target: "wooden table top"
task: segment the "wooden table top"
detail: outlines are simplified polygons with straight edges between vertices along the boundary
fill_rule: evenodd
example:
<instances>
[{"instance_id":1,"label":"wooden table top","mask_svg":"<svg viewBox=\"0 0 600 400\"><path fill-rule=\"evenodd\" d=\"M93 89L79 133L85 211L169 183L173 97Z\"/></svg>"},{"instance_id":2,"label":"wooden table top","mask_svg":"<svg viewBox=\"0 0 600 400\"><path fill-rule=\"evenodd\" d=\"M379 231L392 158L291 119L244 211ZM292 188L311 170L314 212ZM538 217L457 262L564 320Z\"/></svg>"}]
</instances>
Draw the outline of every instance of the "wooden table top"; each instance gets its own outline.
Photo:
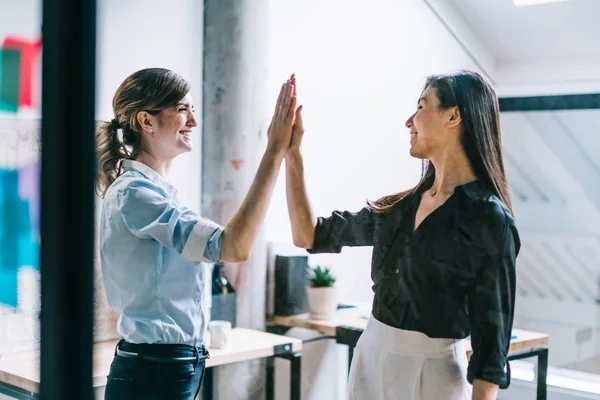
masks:
<instances>
[{"instance_id":1,"label":"wooden table top","mask_svg":"<svg viewBox=\"0 0 600 400\"><path fill-rule=\"evenodd\" d=\"M242 328L236 328L232 330L228 345L222 349L213 349L209 348L210 356L206 363L206 367L211 367L266 357L274 355L274 347L280 345L291 344L293 352L298 352L302 350L302 341L295 338ZM12 354L0 357L0 381L33 393L39 393L39 383L40 379L39 364L40 355L38 350L32 352ZM107 377L114 354L115 347L119 340L112 340L94 344L93 367L93 387L105 386Z\"/></svg>"},{"instance_id":2,"label":"wooden table top","mask_svg":"<svg viewBox=\"0 0 600 400\"><path fill-rule=\"evenodd\" d=\"M297 327L314 330L318 331L326 335L335 336L337 327L342 326L346 326L358 329L365 329L368 321L368 317L370 313L358 308L339 309L334 318L329 320L310 319L309 314L301 314L293 316L273 316L270 320L271 323L289 327ZM549 342L549 334L513 329L512 335L517 337L511 341L509 352L516 352L540 347L547 346ZM467 348L467 355L470 357L472 350L470 341L468 341Z\"/></svg>"}]
</instances>

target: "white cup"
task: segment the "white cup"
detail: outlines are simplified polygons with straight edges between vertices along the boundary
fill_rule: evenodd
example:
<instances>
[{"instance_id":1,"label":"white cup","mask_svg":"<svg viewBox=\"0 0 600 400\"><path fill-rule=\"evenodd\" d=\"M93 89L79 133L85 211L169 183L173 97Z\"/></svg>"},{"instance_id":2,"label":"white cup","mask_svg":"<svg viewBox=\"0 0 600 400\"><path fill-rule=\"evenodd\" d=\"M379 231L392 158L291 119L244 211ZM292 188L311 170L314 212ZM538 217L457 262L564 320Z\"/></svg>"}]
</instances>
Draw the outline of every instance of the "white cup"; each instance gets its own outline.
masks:
<instances>
[{"instance_id":1,"label":"white cup","mask_svg":"<svg viewBox=\"0 0 600 400\"><path fill-rule=\"evenodd\" d=\"M210 347L217 349L221 349L227 345L231 330L231 323L228 321L221 321L218 320L214 321L210 321L209 325L210 339Z\"/></svg>"}]
</instances>

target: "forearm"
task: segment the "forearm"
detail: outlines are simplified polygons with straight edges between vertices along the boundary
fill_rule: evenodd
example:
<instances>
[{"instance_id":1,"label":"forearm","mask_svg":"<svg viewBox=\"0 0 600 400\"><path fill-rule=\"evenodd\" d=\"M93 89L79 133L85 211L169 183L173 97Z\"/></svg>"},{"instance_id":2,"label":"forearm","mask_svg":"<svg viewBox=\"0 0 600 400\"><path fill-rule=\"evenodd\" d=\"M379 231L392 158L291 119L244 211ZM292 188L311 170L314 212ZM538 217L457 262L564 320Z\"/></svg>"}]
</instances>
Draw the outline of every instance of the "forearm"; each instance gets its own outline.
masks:
<instances>
[{"instance_id":1,"label":"forearm","mask_svg":"<svg viewBox=\"0 0 600 400\"><path fill-rule=\"evenodd\" d=\"M314 241L314 236L317 220L312 211L305 186L303 161L300 150L289 151L286 157L286 194L288 210L292 231L294 244L299 247L306 248L312 248Z\"/></svg>"},{"instance_id":2,"label":"forearm","mask_svg":"<svg viewBox=\"0 0 600 400\"><path fill-rule=\"evenodd\" d=\"M252 249L262 225L268 208L280 169L283 156L267 148L259 165L257 173L247 194L241 205L226 226L222 236L221 260L228 262L237 262L246 260L250 255Z\"/></svg>"},{"instance_id":3,"label":"forearm","mask_svg":"<svg viewBox=\"0 0 600 400\"><path fill-rule=\"evenodd\" d=\"M485 381L478 379L476 379L473 384L473 393L472 400L496 400L498 392L498 385Z\"/></svg>"}]
</instances>

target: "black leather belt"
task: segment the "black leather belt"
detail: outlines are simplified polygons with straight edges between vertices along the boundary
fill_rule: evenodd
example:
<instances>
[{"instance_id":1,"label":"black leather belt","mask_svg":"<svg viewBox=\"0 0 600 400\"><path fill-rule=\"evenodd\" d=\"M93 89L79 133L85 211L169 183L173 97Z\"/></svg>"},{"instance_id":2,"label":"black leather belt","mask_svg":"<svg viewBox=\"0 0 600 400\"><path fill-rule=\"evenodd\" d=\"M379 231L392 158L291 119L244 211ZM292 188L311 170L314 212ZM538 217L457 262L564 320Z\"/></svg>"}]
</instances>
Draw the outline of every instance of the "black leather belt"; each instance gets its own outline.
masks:
<instances>
[{"instance_id":1,"label":"black leather belt","mask_svg":"<svg viewBox=\"0 0 600 400\"><path fill-rule=\"evenodd\" d=\"M121 342L118 343L115 350L115 355L120 357L134 359L140 359L149 361L153 362L164 363L196 363L205 362L206 359L210 358L209 352L204 346L200 347L195 347L191 346L194 350L195 356L191 357L178 357L156 356L151 356L134 352L121 350L119 346Z\"/></svg>"}]
</instances>

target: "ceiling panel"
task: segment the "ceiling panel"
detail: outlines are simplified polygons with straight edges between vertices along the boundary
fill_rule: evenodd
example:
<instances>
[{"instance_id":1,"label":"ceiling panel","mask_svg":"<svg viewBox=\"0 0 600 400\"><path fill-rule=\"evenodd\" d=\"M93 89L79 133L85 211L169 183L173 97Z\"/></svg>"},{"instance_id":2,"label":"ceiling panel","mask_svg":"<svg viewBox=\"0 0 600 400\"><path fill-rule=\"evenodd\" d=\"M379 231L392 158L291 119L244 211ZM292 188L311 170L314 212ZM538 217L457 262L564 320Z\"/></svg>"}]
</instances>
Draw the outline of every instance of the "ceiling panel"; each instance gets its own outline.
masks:
<instances>
[{"instance_id":1,"label":"ceiling panel","mask_svg":"<svg viewBox=\"0 0 600 400\"><path fill-rule=\"evenodd\" d=\"M600 47L597 40L600 36L600 25L597 21L597 17L600 13L600 0L576 0L525 7L516 7L512 0L443 0L448 2L464 21L489 52L498 60L502 62L538 62L544 60L563 60L567 58L585 59L590 58L600 58Z\"/></svg>"}]
</instances>

